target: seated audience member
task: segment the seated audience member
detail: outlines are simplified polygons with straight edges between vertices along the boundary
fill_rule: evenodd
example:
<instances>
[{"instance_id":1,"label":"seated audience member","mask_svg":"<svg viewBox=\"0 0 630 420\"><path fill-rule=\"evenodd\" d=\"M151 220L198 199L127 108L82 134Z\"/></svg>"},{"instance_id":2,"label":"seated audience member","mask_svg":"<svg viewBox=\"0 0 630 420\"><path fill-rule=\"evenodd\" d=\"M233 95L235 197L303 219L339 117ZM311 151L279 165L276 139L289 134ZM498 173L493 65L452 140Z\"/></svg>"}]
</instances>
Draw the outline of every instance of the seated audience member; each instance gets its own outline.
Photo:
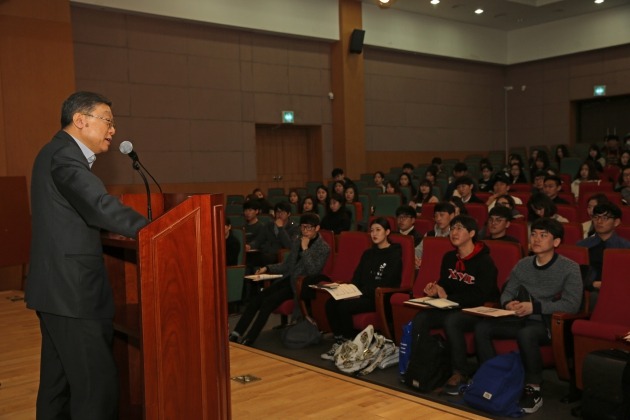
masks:
<instances>
[{"instance_id":1,"label":"seated audience member","mask_svg":"<svg viewBox=\"0 0 630 420\"><path fill-rule=\"evenodd\" d=\"M239 239L235 237L232 233L232 228L230 219L227 216L225 219L225 226L226 252L226 265L231 266L238 265L238 259L241 246Z\"/></svg>"},{"instance_id":2,"label":"seated audience member","mask_svg":"<svg viewBox=\"0 0 630 420\"><path fill-rule=\"evenodd\" d=\"M602 157L600 149L597 144L591 144L589 148L588 155L586 159L594 162L598 172L602 172L604 167L606 164L606 160Z\"/></svg>"},{"instance_id":3,"label":"seated audience member","mask_svg":"<svg viewBox=\"0 0 630 420\"><path fill-rule=\"evenodd\" d=\"M439 171L437 167L433 165L430 165L426 170L424 175L424 179L430 181L431 185L435 185L437 180L437 178Z\"/></svg>"},{"instance_id":4,"label":"seated audience member","mask_svg":"<svg viewBox=\"0 0 630 420\"><path fill-rule=\"evenodd\" d=\"M571 190L577 202L579 195L579 187L580 183L585 182L597 182L599 183L601 179L593 161L586 161L582 163L571 184Z\"/></svg>"},{"instance_id":5,"label":"seated audience member","mask_svg":"<svg viewBox=\"0 0 630 420\"><path fill-rule=\"evenodd\" d=\"M500 240L518 243L521 242L516 238L507 234L507 229L510 225L511 221L513 218L511 210L507 207L497 205L488 213L488 217L486 227L481 230L479 237L485 240Z\"/></svg>"},{"instance_id":6,"label":"seated audience member","mask_svg":"<svg viewBox=\"0 0 630 420\"><path fill-rule=\"evenodd\" d=\"M614 191L620 192L622 201L625 205L630 205L630 167L626 167L621 172L619 176L619 180L617 185Z\"/></svg>"},{"instance_id":7,"label":"seated audience member","mask_svg":"<svg viewBox=\"0 0 630 420\"><path fill-rule=\"evenodd\" d=\"M463 176L454 181L456 189L461 199L464 204L471 203L478 203L482 204L485 202L479 198L473 193L474 183L473 179L468 176Z\"/></svg>"},{"instance_id":8,"label":"seated audience member","mask_svg":"<svg viewBox=\"0 0 630 420\"><path fill-rule=\"evenodd\" d=\"M510 182L511 184L522 183L527 183L527 180L520 164L516 163L512 164L511 165L509 171L509 176Z\"/></svg>"},{"instance_id":9,"label":"seated audience member","mask_svg":"<svg viewBox=\"0 0 630 420\"><path fill-rule=\"evenodd\" d=\"M499 196L496 200L495 207L505 207L511 210L512 215L512 219L516 219L525 217L516 209L516 205L512 196L508 194Z\"/></svg>"},{"instance_id":10,"label":"seated audience member","mask_svg":"<svg viewBox=\"0 0 630 420\"><path fill-rule=\"evenodd\" d=\"M260 211L259 202L256 200L248 200L243 203L243 213L245 221L245 238L246 246L245 244L246 252L255 249L250 245L253 243L258 243L263 230L263 223L259 221L258 216Z\"/></svg>"},{"instance_id":11,"label":"seated audience member","mask_svg":"<svg viewBox=\"0 0 630 420\"><path fill-rule=\"evenodd\" d=\"M406 173L409 177L412 180L418 179L417 178L413 173L413 172L415 168L413 164L411 163L404 163L402 167L402 173Z\"/></svg>"},{"instance_id":12,"label":"seated audience member","mask_svg":"<svg viewBox=\"0 0 630 420\"><path fill-rule=\"evenodd\" d=\"M333 182L332 192L334 193L342 195L344 194L345 186L346 184L342 181L337 180Z\"/></svg>"},{"instance_id":13,"label":"seated audience member","mask_svg":"<svg viewBox=\"0 0 630 420\"><path fill-rule=\"evenodd\" d=\"M379 188L380 188L382 193L385 193L385 174L381 171L376 171L374 174L373 181L374 179L374 185Z\"/></svg>"},{"instance_id":14,"label":"seated audience member","mask_svg":"<svg viewBox=\"0 0 630 420\"><path fill-rule=\"evenodd\" d=\"M543 190L544 194L548 196L555 204L571 204L565 200L558 195L562 188L562 181L560 177L556 175L548 175L545 177Z\"/></svg>"},{"instance_id":15,"label":"seated audience member","mask_svg":"<svg viewBox=\"0 0 630 420\"><path fill-rule=\"evenodd\" d=\"M456 188L456 181L461 177L468 175L468 168L465 162L459 162L454 165L453 170L453 176L451 181L447 186L443 199L447 201L455 194Z\"/></svg>"},{"instance_id":16,"label":"seated audience member","mask_svg":"<svg viewBox=\"0 0 630 420\"><path fill-rule=\"evenodd\" d=\"M486 202L488 206L488 210L491 210L495 205L497 198L504 195L508 194L510 186L509 179L504 173L497 173L494 178L493 193ZM512 196L512 198L515 204L522 204L522 200L518 197Z\"/></svg>"},{"instance_id":17,"label":"seated audience member","mask_svg":"<svg viewBox=\"0 0 630 420\"><path fill-rule=\"evenodd\" d=\"M350 179L345 176L344 171L342 168L334 168L331 172L331 177L336 181L340 181L345 184L346 183L353 183Z\"/></svg>"},{"instance_id":18,"label":"seated audience member","mask_svg":"<svg viewBox=\"0 0 630 420\"><path fill-rule=\"evenodd\" d=\"M409 205L402 205L396 209L396 214L398 229L397 233L412 236L414 240L414 246L417 251L416 254L416 268L419 268L421 260L420 248L420 244L423 238L420 232L415 229L415 224L416 214L413 207Z\"/></svg>"},{"instance_id":19,"label":"seated audience member","mask_svg":"<svg viewBox=\"0 0 630 420\"><path fill-rule=\"evenodd\" d=\"M450 233L450 222L455 216L455 207L449 202L437 202L434 208L434 220L435 222L434 229L426 233L424 236L435 237L448 237ZM423 241L415 248L416 260L416 267L420 266L423 253Z\"/></svg>"},{"instance_id":20,"label":"seated audience member","mask_svg":"<svg viewBox=\"0 0 630 420\"><path fill-rule=\"evenodd\" d=\"M569 157L569 152L567 146L563 144L559 144L561 145L556 146L554 158L556 167L560 169L561 162L563 158L568 157Z\"/></svg>"},{"instance_id":21,"label":"seated audience member","mask_svg":"<svg viewBox=\"0 0 630 420\"><path fill-rule=\"evenodd\" d=\"M583 288L579 265L573 261L555 252L562 240L564 232L562 224L549 218L541 218L533 223L531 229L530 242L533 255L520 260L510 274L500 299L501 306L508 310L515 311L516 317L510 317L482 320L475 326L475 346L480 363L485 362L496 355L493 345L493 339L516 339L525 372L525 387L519 404L525 413L535 413L542 405L541 387L543 366L540 346L551 344L551 315L556 312L578 313L581 304Z\"/></svg>"},{"instance_id":22,"label":"seated audience member","mask_svg":"<svg viewBox=\"0 0 630 420\"><path fill-rule=\"evenodd\" d=\"M251 346L254 342L263 328L273 310L277 308L281 303L295 296L294 292L298 276L314 276L321 272L331 251L327 243L319 236L319 216L313 213L308 213L300 216L300 223L301 237L294 239L291 245L289 254L282 263L262 267L257 270L255 274L280 274L284 276L265 289L251 300L235 327L229 338L232 341Z\"/></svg>"},{"instance_id":23,"label":"seated audience member","mask_svg":"<svg viewBox=\"0 0 630 420\"><path fill-rule=\"evenodd\" d=\"M466 385L474 370L467 362L467 349L464 334L473 331L476 323L482 318L464 313L459 309L480 306L487 302L497 302L499 295L497 284L497 269L485 244L477 240L478 225L475 219L468 216L457 216L451 220L449 239L456 249L445 254L442 260L439 279L428 283L423 292L428 296L447 299L458 303L460 308L451 310L428 309L422 310L414 317L412 335L414 342L412 346L429 338L431 329L444 328L452 369L452 375L445 385L444 392L450 395L458 395L462 386ZM432 359L425 362L432 363Z\"/></svg>"},{"instance_id":24,"label":"seated audience member","mask_svg":"<svg viewBox=\"0 0 630 420\"><path fill-rule=\"evenodd\" d=\"M359 195L357 187L355 184L347 184L344 193L345 203L353 205L355 209L355 218L357 223L362 220L363 210L363 206L359 199ZM365 228L365 226L362 227Z\"/></svg>"},{"instance_id":25,"label":"seated audience member","mask_svg":"<svg viewBox=\"0 0 630 420\"><path fill-rule=\"evenodd\" d=\"M359 194L357 188L355 184L350 184L345 187L343 194L347 204L351 204L359 202Z\"/></svg>"},{"instance_id":26,"label":"seated audience member","mask_svg":"<svg viewBox=\"0 0 630 420\"><path fill-rule=\"evenodd\" d=\"M528 201L527 205L528 209L528 218L530 223L540 218L550 218L558 221L562 223L568 223L568 219L562 216L557 213L557 207L553 201L546 195L541 193L537 193L532 195Z\"/></svg>"},{"instance_id":27,"label":"seated audience member","mask_svg":"<svg viewBox=\"0 0 630 420\"><path fill-rule=\"evenodd\" d=\"M478 188L480 192L492 192L493 186L493 167L489 164L488 164L481 167L481 176L478 181Z\"/></svg>"},{"instance_id":28,"label":"seated audience member","mask_svg":"<svg viewBox=\"0 0 630 420\"><path fill-rule=\"evenodd\" d=\"M630 166L630 150L624 149L622 149L619 159L619 161L618 165L621 170L625 169L626 167Z\"/></svg>"},{"instance_id":29,"label":"seated audience member","mask_svg":"<svg viewBox=\"0 0 630 420\"><path fill-rule=\"evenodd\" d=\"M409 198L414 198L417 193L417 191L415 187L412 182L412 176L407 173L404 172L399 175L398 180L398 186L402 192L403 187L404 188L408 188L410 192L409 193Z\"/></svg>"},{"instance_id":30,"label":"seated audience member","mask_svg":"<svg viewBox=\"0 0 630 420\"><path fill-rule=\"evenodd\" d=\"M587 203L586 211L588 216L588 220L582 223L584 238L586 238L595 234L594 225L592 221L593 213L594 208L599 204L608 203L609 201L608 197L602 193L598 193L589 197Z\"/></svg>"},{"instance_id":31,"label":"seated audience member","mask_svg":"<svg viewBox=\"0 0 630 420\"><path fill-rule=\"evenodd\" d=\"M401 196L401 202L406 205L407 201L406 195L402 193L396 181L387 180L385 183L386 187L385 192L387 194L397 194Z\"/></svg>"},{"instance_id":32,"label":"seated audience member","mask_svg":"<svg viewBox=\"0 0 630 420\"><path fill-rule=\"evenodd\" d=\"M602 150L602 156L605 158L606 162L604 166L609 166L618 165L619 155L620 155L619 144L619 137L614 134L610 134L605 137L605 144Z\"/></svg>"},{"instance_id":33,"label":"seated audience member","mask_svg":"<svg viewBox=\"0 0 630 420\"><path fill-rule=\"evenodd\" d=\"M430 167L434 167L436 170L436 176L443 173L443 161L441 157L435 157L433 158L432 158Z\"/></svg>"},{"instance_id":34,"label":"seated audience member","mask_svg":"<svg viewBox=\"0 0 630 420\"><path fill-rule=\"evenodd\" d=\"M350 230L351 224L351 215L345 207L345 201L343 195L332 193L330 199L329 210L321 221L321 229L331 230L336 234L340 234L341 232Z\"/></svg>"},{"instance_id":35,"label":"seated audience member","mask_svg":"<svg viewBox=\"0 0 630 420\"><path fill-rule=\"evenodd\" d=\"M308 195L303 198L303 199L299 208L299 212L300 214L311 213L318 213L317 211L317 207L318 205L316 200L312 195Z\"/></svg>"},{"instance_id":36,"label":"seated audience member","mask_svg":"<svg viewBox=\"0 0 630 420\"><path fill-rule=\"evenodd\" d=\"M533 173L532 186L531 193L544 193L544 181L547 174L545 171L537 171Z\"/></svg>"},{"instance_id":37,"label":"seated audience member","mask_svg":"<svg viewBox=\"0 0 630 420\"><path fill-rule=\"evenodd\" d=\"M369 231L373 246L364 252L351 280L363 294L358 298L338 300L330 299L326 302L325 308L328 321L334 334L335 342L329 351L321 355L322 359L333 360L335 352L343 341L353 339L357 333L353 326L352 314L375 311L375 291L377 287L398 287L401 281L402 273L402 250L400 244L390 242L388 237L391 231L390 225L386 218L378 217L370 222Z\"/></svg>"},{"instance_id":38,"label":"seated audience member","mask_svg":"<svg viewBox=\"0 0 630 420\"><path fill-rule=\"evenodd\" d=\"M264 225L261 235L256 239L250 242L251 247L260 251L260 252L251 255L248 259L248 265L258 267L278 262L278 257L280 249L288 249L293 241L299 234L299 227L290 220L291 212L291 206L287 201L277 203L274 207L274 222Z\"/></svg>"},{"instance_id":39,"label":"seated audience member","mask_svg":"<svg viewBox=\"0 0 630 420\"><path fill-rule=\"evenodd\" d=\"M423 204L428 203L436 203L440 200L432 193L432 185L430 181L426 180L421 181L419 185L418 191L416 195L408 204L415 208L417 214L421 214Z\"/></svg>"},{"instance_id":40,"label":"seated audience member","mask_svg":"<svg viewBox=\"0 0 630 420\"><path fill-rule=\"evenodd\" d=\"M271 204L267 201L261 189L259 188L255 188L252 192L253 197L249 197L254 198L259 201L259 206L260 214L270 214L272 209L272 208Z\"/></svg>"},{"instance_id":41,"label":"seated audience member","mask_svg":"<svg viewBox=\"0 0 630 420\"><path fill-rule=\"evenodd\" d=\"M539 150L538 154L534 163L534 165L531 170L531 179L533 179L534 172L540 171L545 172L546 175L552 171L549 159L547 154L544 150Z\"/></svg>"},{"instance_id":42,"label":"seated audience member","mask_svg":"<svg viewBox=\"0 0 630 420\"><path fill-rule=\"evenodd\" d=\"M299 207L301 202L299 195L299 193L297 189L290 189L287 198L288 196L288 202L295 207L296 211Z\"/></svg>"},{"instance_id":43,"label":"seated audience member","mask_svg":"<svg viewBox=\"0 0 630 420\"><path fill-rule=\"evenodd\" d=\"M576 245L589 248L589 264L591 268L589 275L589 284L586 288L591 291L590 310L595 305L601 284L601 276L603 265L603 255L605 249L630 249L630 242L617 234L614 230L621 224L622 212L618 206L610 202L606 202L601 204L596 205L593 210L592 221L595 234L578 242Z\"/></svg>"},{"instance_id":44,"label":"seated audience member","mask_svg":"<svg viewBox=\"0 0 630 420\"><path fill-rule=\"evenodd\" d=\"M318 205L327 212L329 207L329 193L327 188L323 185L319 185L316 189L316 196Z\"/></svg>"}]
</instances>

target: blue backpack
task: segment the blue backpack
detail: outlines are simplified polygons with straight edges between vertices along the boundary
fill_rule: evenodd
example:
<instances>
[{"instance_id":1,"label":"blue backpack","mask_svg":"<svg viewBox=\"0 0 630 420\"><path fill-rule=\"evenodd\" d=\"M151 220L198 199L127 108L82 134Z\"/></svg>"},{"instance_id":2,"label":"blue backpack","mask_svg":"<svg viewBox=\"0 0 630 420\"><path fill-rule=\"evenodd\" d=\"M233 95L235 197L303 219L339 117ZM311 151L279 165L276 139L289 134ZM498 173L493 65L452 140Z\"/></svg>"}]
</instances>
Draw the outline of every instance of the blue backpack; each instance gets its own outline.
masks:
<instances>
[{"instance_id":1,"label":"blue backpack","mask_svg":"<svg viewBox=\"0 0 630 420\"><path fill-rule=\"evenodd\" d=\"M410 321L402 327L402 335L400 343L399 352L399 371L401 380L404 382L404 378L409 362L411 356L412 334L412 321Z\"/></svg>"},{"instance_id":2,"label":"blue backpack","mask_svg":"<svg viewBox=\"0 0 630 420\"><path fill-rule=\"evenodd\" d=\"M499 416L519 417L523 414L519 403L524 385L524 370L520 355L517 351L505 354L499 355L483 363L474 375L471 383L466 389L463 394L464 401L471 407Z\"/></svg>"}]
</instances>

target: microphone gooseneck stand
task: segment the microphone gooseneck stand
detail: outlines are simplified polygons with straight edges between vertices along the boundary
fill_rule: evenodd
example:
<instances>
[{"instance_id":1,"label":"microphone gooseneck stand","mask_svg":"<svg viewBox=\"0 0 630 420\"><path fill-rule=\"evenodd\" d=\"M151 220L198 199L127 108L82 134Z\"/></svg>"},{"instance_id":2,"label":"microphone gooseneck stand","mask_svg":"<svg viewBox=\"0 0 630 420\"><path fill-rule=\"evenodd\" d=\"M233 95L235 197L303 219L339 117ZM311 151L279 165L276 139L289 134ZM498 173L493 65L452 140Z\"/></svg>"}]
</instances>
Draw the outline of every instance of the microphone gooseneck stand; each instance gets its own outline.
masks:
<instances>
[{"instance_id":1,"label":"microphone gooseneck stand","mask_svg":"<svg viewBox=\"0 0 630 420\"><path fill-rule=\"evenodd\" d=\"M147 212L148 220L152 222L152 211L151 194L149 184L147 179L144 173L141 169L141 165L138 160L134 160L132 166L140 175L142 178L145 186L147 197Z\"/></svg>"}]
</instances>

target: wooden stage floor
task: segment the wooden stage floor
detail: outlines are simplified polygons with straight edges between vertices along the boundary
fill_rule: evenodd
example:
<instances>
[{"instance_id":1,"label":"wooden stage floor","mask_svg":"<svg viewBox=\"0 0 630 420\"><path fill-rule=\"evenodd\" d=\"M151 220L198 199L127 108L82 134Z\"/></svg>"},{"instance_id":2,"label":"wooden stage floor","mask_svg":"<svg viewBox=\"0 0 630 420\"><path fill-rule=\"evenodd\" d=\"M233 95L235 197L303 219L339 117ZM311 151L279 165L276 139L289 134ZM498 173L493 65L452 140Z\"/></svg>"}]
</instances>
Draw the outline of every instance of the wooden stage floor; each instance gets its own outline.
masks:
<instances>
[{"instance_id":1,"label":"wooden stage floor","mask_svg":"<svg viewBox=\"0 0 630 420\"><path fill-rule=\"evenodd\" d=\"M329 419L345 418L384 419L417 418L436 420L457 419L484 419L476 415L386 388L371 384L340 374L236 344L230 344L231 376L252 374L262 380L243 384L231 380L232 410L232 419L304 419L308 418ZM21 292L0 292L0 408L0 420L35 420L35 402L38 384L40 335L38 321L34 312L25 308Z\"/></svg>"}]
</instances>

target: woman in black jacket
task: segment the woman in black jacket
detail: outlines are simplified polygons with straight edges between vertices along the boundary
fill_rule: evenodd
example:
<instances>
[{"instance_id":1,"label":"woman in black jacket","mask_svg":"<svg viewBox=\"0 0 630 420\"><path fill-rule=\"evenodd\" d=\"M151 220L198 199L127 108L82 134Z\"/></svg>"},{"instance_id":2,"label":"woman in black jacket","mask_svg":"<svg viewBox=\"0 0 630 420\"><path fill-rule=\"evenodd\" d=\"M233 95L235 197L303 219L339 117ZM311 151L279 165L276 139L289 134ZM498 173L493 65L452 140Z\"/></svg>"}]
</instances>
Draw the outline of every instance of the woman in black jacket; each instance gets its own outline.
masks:
<instances>
[{"instance_id":1,"label":"woman in black jacket","mask_svg":"<svg viewBox=\"0 0 630 420\"><path fill-rule=\"evenodd\" d=\"M398 244L389 242L388 236L392 230L386 218L378 217L370 223L369 232L373 246L364 252L353 276L352 283L356 285L363 294L358 298L341 300L329 299L326 303L326 310L327 318L335 337L335 343L329 351L321 355L322 359L333 360L336 349L347 339L353 339L357 332L353 327L353 314L375 311L375 291L377 287L398 287L401 281L402 273L402 247Z\"/></svg>"}]
</instances>

